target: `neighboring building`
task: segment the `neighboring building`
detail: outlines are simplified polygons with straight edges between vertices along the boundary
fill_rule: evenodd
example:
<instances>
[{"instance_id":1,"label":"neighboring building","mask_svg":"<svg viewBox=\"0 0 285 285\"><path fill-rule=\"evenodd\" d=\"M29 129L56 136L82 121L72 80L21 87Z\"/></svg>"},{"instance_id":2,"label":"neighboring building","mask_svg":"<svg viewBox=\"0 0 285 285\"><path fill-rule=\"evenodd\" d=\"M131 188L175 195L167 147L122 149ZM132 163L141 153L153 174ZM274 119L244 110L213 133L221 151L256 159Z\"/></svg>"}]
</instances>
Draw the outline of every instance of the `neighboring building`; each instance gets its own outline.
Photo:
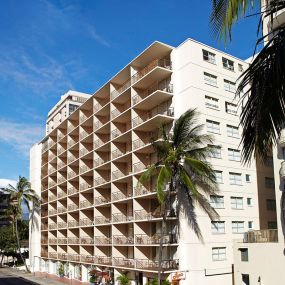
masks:
<instances>
[{"instance_id":1,"label":"neighboring building","mask_svg":"<svg viewBox=\"0 0 285 285\"><path fill-rule=\"evenodd\" d=\"M0 188L0 227L5 226L10 224L10 222L8 218L7 219L6 211L8 207L9 203L9 194L7 194L3 188Z\"/></svg>"},{"instance_id":2,"label":"neighboring building","mask_svg":"<svg viewBox=\"0 0 285 285\"><path fill-rule=\"evenodd\" d=\"M46 134L48 134L70 115L83 103L91 96L88 94L75 91L69 90L66 94L62 95L60 101L52 108L48 114L48 116L46 124Z\"/></svg>"},{"instance_id":3,"label":"neighboring building","mask_svg":"<svg viewBox=\"0 0 285 285\"><path fill-rule=\"evenodd\" d=\"M73 278L87 282L88 272L92 266L111 275L114 279L123 272L127 273L133 284L146 284L147 280L157 276L159 240L161 233L161 212L155 195L154 181L138 188L138 180L144 169L157 159L149 142L151 138L158 136L158 127L164 123L171 130L173 121L189 108L197 108L200 113L200 122L205 124L205 132L212 134L215 139L216 152L211 159L220 189L218 196L208 197L212 205L220 214L220 220L212 221L197 208L198 221L205 241L204 245L197 239L184 212L177 213L173 201L173 210L168 217L168 232L164 234L163 264L164 275L176 285L197 284L209 285L233 283L233 239L241 238L246 231L260 228L258 188L258 179L264 180L263 171L256 170L255 162L249 166L241 165L239 147L241 131L239 124L239 110L235 98L236 80L247 66L246 62L193 40L188 39L176 48L156 41L118 73L81 106L47 133L46 137L31 150L31 180L33 187L41 196L41 245L40 233L34 230L36 252L30 256L36 260L32 269L57 273L59 262L65 262L65 271Z\"/></svg>"}]
</instances>

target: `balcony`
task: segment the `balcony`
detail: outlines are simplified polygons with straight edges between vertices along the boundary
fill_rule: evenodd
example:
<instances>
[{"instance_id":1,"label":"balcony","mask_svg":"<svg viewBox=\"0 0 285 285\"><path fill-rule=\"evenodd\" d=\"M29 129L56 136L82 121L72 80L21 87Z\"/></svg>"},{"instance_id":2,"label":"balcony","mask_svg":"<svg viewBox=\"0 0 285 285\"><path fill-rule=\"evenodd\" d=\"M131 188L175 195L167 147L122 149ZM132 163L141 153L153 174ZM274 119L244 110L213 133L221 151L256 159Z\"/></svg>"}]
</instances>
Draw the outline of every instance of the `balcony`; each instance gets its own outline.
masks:
<instances>
[{"instance_id":1,"label":"balcony","mask_svg":"<svg viewBox=\"0 0 285 285\"><path fill-rule=\"evenodd\" d=\"M115 201L126 199L130 198L132 197L132 193L130 188L129 190L126 194L120 191L119 191L112 193L111 198L113 203L114 200Z\"/></svg>"},{"instance_id":2,"label":"balcony","mask_svg":"<svg viewBox=\"0 0 285 285\"><path fill-rule=\"evenodd\" d=\"M105 178L101 177L96 177L94 180L94 186L98 186L106 183L109 182L110 178L103 179Z\"/></svg>"},{"instance_id":3,"label":"balcony","mask_svg":"<svg viewBox=\"0 0 285 285\"><path fill-rule=\"evenodd\" d=\"M128 244L132 245L134 244L134 240L133 236L116 235L114 235L113 238L113 243L117 245L128 245Z\"/></svg>"},{"instance_id":4,"label":"balcony","mask_svg":"<svg viewBox=\"0 0 285 285\"><path fill-rule=\"evenodd\" d=\"M107 142L104 142L104 141L100 139L96 139L94 142L94 149L96 149L105 144Z\"/></svg>"},{"instance_id":5,"label":"balcony","mask_svg":"<svg viewBox=\"0 0 285 285\"><path fill-rule=\"evenodd\" d=\"M96 216L95 219L95 225L106 224L110 223L110 218L103 216Z\"/></svg>"},{"instance_id":6,"label":"balcony","mask_svg":"<svg viewBox=\"0 0 285 285\"><path fill-rule=\"evenodd\" d=\"M78 221L74 220L70 220L69 222L68 220L68 228L76 227L80 226L79 225Z\"/></svg>"},{"instance_id":7,"label":"balcony","mask_svg":"<svg viewBox=\"0 0 285 285\"><path fill-rule=\"evenodd\" d=\"M277 229L273 229L271 230L255 230L247 232L244 235L244 240L243 238L244 243L277 243L278 241L278 231Z\"/></svg>"},{"instance_id":8,"label":"balcony","mask_svg":"<svg viewBox=\"0 0 285 285\"><path fill-rule=\"evenodd\" d=\"M136 267L135 266L135 260L133 259L118 257L114 257L113 260L113 265L121 267L132 268Z\"/></svg>"},{"instance_id":9,"label":"balcony","mask_svg":"<svg viewBox=\"0 0 285 285\"><path fill-rule=\"evenodd\" d=\"M87 165L82 165L80 168L80 174L81 174L90 170L91 170L91 167Z\"/></svg>"},{"instance_id":10,"label":"balcony","mask_svg":"<svg viewBox=\"0 0 285 285\"><path fill-rule=\"evenodd\" d=\"M69 171L68 171L67 175L68 179L71 179L78 175L75 171L71 170Z\"/></svg>"},{"instance_id":11,"label":"balcony","mask_svg":"<svg viewBox=\"0 0 285 285\"><path fill-rule=\"evenodd\" d=\"M93 245L94 243L94 239L88 236L82 236L84 237L80 237L80 242L83 246L85 244L88 245Z\"/></svg>"},{"instance_id":12,"label":"balcony","mask_svg":"<svg viewBox=\"0 0 285 285\"><path fill-rule=\"evenodd\" d=\"M67 195L67 193L63 191L62 191L58 193L57 196L59 199L62 198L66 197Z\"/></svg>"},{"instance_id":13,"label":"balcony","mask_svg":"<svg viewBox=\"0 0 285 285\"><path fill-rule=\"evenodd\" d=\"M80 191L86 190L92 187L92 185L90 183L84 182L80 184Z\"/></svg>"},{"instance_id":14,"label":"balcony","mask_svg":"<svg viewBox=\"0 0 285 285\"><path fill-rule=\"evenodd\" d=\"M136 210L135 213L135 220L150 220L155 219L162 218L163 213L162 211L158 211L148 212L147 211L143 209L144 210Z\"/></svg>"},{"instance_id":15,"label":"balcony","mask_svg":"<svg viewBox=\"0 0 285 285\"><path fill-rule=\"evenodd\" d=\"M60 146L58 146L57 153L59 155L61 155L66 149L64 147Z\"/></svg>"},{"instance_id":16,"label":"balcony","mask_svg":"<svg viewBox=\"0 0 285 285\"><path fill-rule=\"evenodd\" d=\"M68 254L68 259L69 261L80 262L80 255L78 254Z\"/></svg>"},{"instance_id":17,"label":"balcony","mask_svg":"<svg viewBox=\"0 0 285 285\"><path fill-rule=\"evenodd\" d=\"M102 196L98 196L96 197L95 198L94 203L96 206L102 204L109 203L110 201L110 199L108 198L106 198Z\"/></svg>"},{"instance_id":18,"label":"balcony","mask_svg":"<svg viewBox=\"0 0 285 285\"><path fill-rule=\"evenodd\" d=\"M143 115L137 116L132 120L132 122L133 128L134 128L144 123L157 116L157 115L170 117L174 117L174 108L172 107L168 107L167 104L162 104L149 111L144 113ZM165 121L159 119L153 124L156 127L160 125ZM156 125L156 124L160 122L162 122L160 124ZM147 126L145 129L148 130ZM143 130L144 130L144 128L140 128Z\"/></svg>"},{"instance_id":19,"label":"balcony","mask_svg":"<svg viewBox=\"0 0 285 285\"><path fill-rule=\"evenodd\" d=\"M139 71L134 75L132 77L133 86L139 88L145 88L149 86L152 83L156 81L160 81L170 76L171 72L171 62L170 60L165 58L166 59L156 59L154 60L149 64L141 70Z\"/></svg>"},{"instance_id":20,"label":"balcony","mask_svg":"<svg viewBox=\"0 0 285 285\"><path fill-rule=\"evenodd\" d=\"M165 244L176 244L177 242L177 236L173 234L163 235L163 236L160 234L155 234L151 236L144 234L138 234L136 235L135 236L135 240L136 244L145 245L159 245L162 237L162 243Z\"/></svg>"},{"instance_id":21,"label":"balcony","mask_svg":"<svg viewBox=\"0 0 285 285\"><path fill-rule=\"evenodd\" d=\"M53 194L50 194L48 197L48 201L50 202L56 200L57 198L57 196Z\"/></svg>"},{"instance_id":22,"label":"balcony","mask_svg":"<svg viewBox=\"0 0 285 285\"><path fill-rule=\"evenodd\" d=\"M58 184L54 181L50 181L48 184L49 188L51 188L57 185Z\"/></svg>"},{"instance_id":23,"label":"balcony","mask_svg":"<svg viewBox=\"0 0 285 285\"><path fill-rule=\"evenodd\" d=\"M62 176L61 176L59 177L58 178L58 184L64 183L66 180L66 178Z\"/></svg>"},{"instance_id":24,"label":"balcony","mask_svg":"<svg viewBox=\"0 0 285 285\"><path fill-rule=\"evenodd\" d=\"M159 269L159 262L155 260L145 259L137 259L136 262L136 268L141 269L151 270L155 270L155 271ZM164 271L167 270L177 270L179 267L179 260L175 259L171 259L169 260L162 260L161 267Z\"/></svg>"},{"instance_id":25,"label":"balcony","mask_svg":"<svg viewBox=\"0 0 285 285\"><path fill-rule=\"evenodd\" d=\"M88 136L89 135L91 134L86 131L84 130L83 129L80 133L79 137L80 139L81 140Z\"/></svg>"},{"instance_id":26,"label":"balcony","mask_svg":"<svg viewBox=\"0 0 285 285\"><path fill-rule=\"evenodd\" d=\"M68 193L68 195L72 195L72 194L80 192L79 191L79 189L78 189L73 186L69 187L67 191Z\"/></svg>"},{"instance_id":27,"label":"balcony","mask_svg":"<svg viewBox=\"0 0 285 285\"><path fill-rule=\"evenodd\" d=\"M146 170L147 166L145 165L141 162L136 162L138 163L134 163L133 166L133 173L140 172Z\"/></svg>"},{"instance_id":28,"label":"balcony","mask_svg":"<svg viewBox=\"0 0 285 285\"><path fill-rule=\"evenodd\" d=\"M112 179L115 180L125 176L127 175L120 170L118 169L112 172Z\"/></svg>"},{"instance_id":29,"label":"balcony","mask_svg":"<svg viewBox=\"0 0 285 285\"><path fill-rule=\"evenodd\" d=\"M74 155L69 154L67 158L68 163L71 163L77 159L78 158Z\"/></svg>"},{"instance_id":30,"label":"balcony","mask_svg":"<svg viewBox=\"0 0 285 285\"><path fill-rule=\"evenodd\" d=\"M108 265L112 265L112 261L111 257L103 256L96 256L94 259L94 263L97 264Z\"/></svg>"},{"instance_id":31,"label":"balcony","mask_svg":"<svg viewBox=\"0 0 285 285\"><path fill-rule=\"evenodd\" d=\"M80 202L80 209L89 207L93 206L93 203L87 200L84 200Z\"/></svg>"},{"instance_id":32,"label":"balcony","mask_svg":"<svg viewBox=\"0 0 285 285\"><path fill-rule=\"evenodd\" d=\"M121 213L115 213L117 214L112 214L112 222L115 223L126 222L133 221L133 216L127 215L125 215Z\"/></svg>"},{"instance_id":33,"label":"balcony","mask_svg":"<svg viewBox=\"0 0 285 285\"><path fill-rule=\"evenodd\" d=\"M68 228L67 227L67 223L65 222L59 222L57 225L58 229Z\"/></svg>"},{"instance_id":34,"label":"balcony","mask_svg":"<svg viewBox=\"0 0 285 285\"><path fill-rule=\"evenodd\" d=\"M48 239L49 243L49 244L53 244L56 245L57 243L57 239L55 238L50 238Z\"/></svg>"},{"instance_id":35,"label":"balcony","mask_svg":"<svg viewBox=\"0 0 285 285\"><path fill-rule=\"evenodd\" d=\"M57 208L57 212L58 214L63 213L65 213L67 210L67 208L62 206Z\"/></svg>"},{"instance_id":36,"label":"balcony","mask_svg":"<svg viewBox=\"0 0 285 285\"><path fill-rule=\"evenodd\" d=\"M42 143L42 152L43 154L46 150L47 152L48 146L48 141L44 141L46 142Z\"/></svg>"},{"instance_id":37,"label":"balcony","mask_svg":"<svg viewBox=\"0 0 285 285\"><path fill-rule=\"evenodd\" d=\"M75 140L70 139L67 144L67 147L70 148L78 142Z\"/></svg>"},{"instance_id":38,"label":"balcony","mask_svg":"<svg viewBox=\"0 0 285 285\"><path fill-rule=\"evenodd\" d=\"M87 150L89 149L84 148L80 149L80 156L83 156L91 151Z\"/></svg>"},{"instance_id":39,"label":"balcony","mask_svg":"<svg viewBox=\"0 0 285 285\"><path fill-rule=\"evenodd\" d=\"M93 226L94 225L94 221L87 218L83 218L85 219L80 219L80 223L79 221L80 226Z\"/></svg>"},{"instance_id":40,"label":"balcony","mask_svg":"<svg viewBox=\"0 0 285 285\"><path fill-rule=\"evenodd\" d=\"M51 225L50 223L48 227L50 231L51 230L57 229L57 224L55 223L51 223Z\"/></svg>"},{"instance_id":41,"label":"balcony","mask_svg":"<svg viewBox=\"0 0 285 285\"><path fill-rule=\"evenodd\" d=\"M66 166L66 163L61 161L58 163L58 169L60 169Z\"/></svg>"},{"instance_id":42,"label":"balcony","mask_svg":"<svg viewBox=\"0 0 285 285\"><path fill-rule=\"evenodd\" d=\"M75 237L69 237L68 240L68 244L79 244L79 238Z\"/></svg>"},{"instance_id":43,"label":"balcony","mask_svg":"<svg viewBox=\"0 0 285 285\"><path fill-rule=\"evenodd\" d=\"M57 259L57 252L49 252L49 258L56 259Z\"/></svg>"},{"instance_id":44,"label":"balcony","mask_svg":"<svg viewBox=\"0 0 285 285\"><path fill-rule=\"evenodd\" d=\"M157 190L153 187L152 189L152 187L148 187L148 188L142 185L137 185L139 186L134 187L135 196L139 196L146 195L153 193L157 192L155 191Z\"/></svg>"},{"instance_id":45,"label":"balcony","mask_svg":"<svg viewBox=\"0 0 285 285\"><path fill-rule=\"evenodd\" d=\"M108 245L112 243L111 240L111 238L109 237L99 236L95 236L94 244L95 243L97 245Z\"/></svg>"},{"instance_id":46,"label":"balcony","mask_svg":"<svg viewBox=\"0 0 285 285\"><path fill-rule=\"evenodd\" d=\"M94 261L94 256L90 255L81 255L81 262L92 263L93 265Z\"/></svg>"},{"instance_id":47,"label":"balcony","mask_svg":"<svg viewBox=\"0 0 285 285\"><path fill-rule=\"evenodd\" d=\"M126 81L121 87L117 89L112 91L111 94L111 98L112 100L119 96L121 94L125 91L130 87L132 83L131 79L130 79Z\"/></svg>"},{"instance_id":48,"label":"balcony","mask_svg":"<svg viewBox=\"0 0 285 285\"><path fill-rule=\"evenodd\" d=\"M58 238L57 241L59 245L62 245L67 244L67 238Z\"/></svg>"},{"instance_id":49,"label":"balcony","mask_svg":"<svg viewBox=\"0 0 285 285\"><path fill-rule=\"evenodd\" d=\"M94 167L97 167L103 164L109 160L104 161L106 160L104 160L100 157L99 157L95 159L94 160Z\"/></svg>"},{"instance_id":50,"label":"balcony","mask_svg":"<svg viewBox=\"0 0 285 285\"><path fill-rule=\"evenodd\" d=\"M61 260L68 260L68 254L66 253L58 253L58 259Z\"/></svg>"},{"instance_id":51,"label":"balcony","mask_svg":"<svg viewBox=\"0 0 285 285\"><path fill-rule=\"evenodd\" d=\"M284 180L285 176L285 161L281 162L281 164L280 173L279 171L281 178L283 178Z\"/></svg>"},{"instance_id":52,"label":"balcony","mask_svg":"<svg viewBox=\"0 0 285 285\"><path fill-rule=\"evenodd\" d=\"M78 205L74 204L70 204L69 206L68 204L68 210L71 211L78 210L79 209Z\"/></svg>"},{"instance_id":53,"label":"balcony","mask_svg":"<svg viewBox=\"0 0 285 285\"><path fill-rule=\"evenodd\" d=\"M48 252L46 251L41 251L41 257L43 257L47 258L48 256Z\"/></svg>"},{"instance_id":54,"label":"balcony","mask_svg":"<svg viewBox=\"0 0 285 285\"><path fill-rule=\"evenodd\" d=\"M112 152L112 159L115 159L127 153L127 152L128 151L124 152L118 149L117 149L113 151Z\"/></svg>"}]
</instances>

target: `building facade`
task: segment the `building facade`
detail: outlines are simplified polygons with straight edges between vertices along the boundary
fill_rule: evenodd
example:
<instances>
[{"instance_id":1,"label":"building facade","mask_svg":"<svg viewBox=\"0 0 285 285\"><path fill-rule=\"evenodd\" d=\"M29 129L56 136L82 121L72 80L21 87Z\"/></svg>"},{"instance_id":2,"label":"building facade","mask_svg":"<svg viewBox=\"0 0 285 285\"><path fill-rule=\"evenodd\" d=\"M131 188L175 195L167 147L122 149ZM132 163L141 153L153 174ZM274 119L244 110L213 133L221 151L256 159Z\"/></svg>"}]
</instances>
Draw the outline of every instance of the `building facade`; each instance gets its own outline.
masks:
<instances>
[{"instance_id":1,"label":"building facade","mask_svg":"<svg viewBox=\"0 0 285 285\"><path fill-rule=\"evenodd\" d=\"M35 148L31 157L31 175L36 182L33 186L41 196L41 224L36 241L40 239L34 259L34 271L47 271L56 275L60 263L64 264L65 274L71 278L87 282L90 269L94 268L115 280L118 275L126 273L133 284L144 285L153 278L157 277L159 241L163 235L163 275L176 285L201 284L233 284L233 240L242 237L247 230L260 229L261 222L259 213L258 176L264 180L263 171L258 171L254 161L249 167L240 163L240 142L239 109L235 95L236 81L248 64L241 60L193 40L188 39L176 48L156 41L125 67L83 104L65 119L48 131L47 136ZM216 151L210 160L216 172L216 177L220 190L217 196L207 197L220 216L220 220L212 221L197 207L197 215L205 243L197 239L192 229L186 211L177 212L175 199L167 220L167 233L161 233L162 213L155 194L155 180L138 187L138 179L149 165L157 160L150 143L152 138L160 139L158 129L163 123L170 132L174 120L190 108L198 108L200 122L205 124L205 131L213 136Z\"/></svg>"}]
</instances>

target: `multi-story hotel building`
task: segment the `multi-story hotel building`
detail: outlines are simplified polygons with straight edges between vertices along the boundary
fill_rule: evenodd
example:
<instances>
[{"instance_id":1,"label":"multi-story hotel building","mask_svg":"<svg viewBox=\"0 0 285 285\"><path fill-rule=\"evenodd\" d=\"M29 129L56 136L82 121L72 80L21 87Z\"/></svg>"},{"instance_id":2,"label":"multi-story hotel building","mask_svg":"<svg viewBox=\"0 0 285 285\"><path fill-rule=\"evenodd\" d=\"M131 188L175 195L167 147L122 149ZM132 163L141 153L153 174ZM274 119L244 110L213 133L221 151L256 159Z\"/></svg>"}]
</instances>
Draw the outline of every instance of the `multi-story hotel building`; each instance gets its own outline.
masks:
<instances>
[{"instance_id":1,"label":"multi-story hotel building","mask_svg":"<svg viewBox=\"0 0 285 285\"><path fill-rule=\"evenodd\" d=\"M235 82L248 64L244 61L188 38L176 48L156 41L127 65L77 109L49 132L44 139L31 149L31 178L34 189L42 196L40 234L35 228L32 234L34 240L31 252L31 269L56 274L60 263L64 264L66 273L71 278L87 281L89 269L94 268L115 279L122 273L127 274L133 284L145 284L149 279L157 277L159 241L163 234L163 258L162 265L164 276L176 285L201 284L233 284L233 239L242 237L245 231L259 229L262 222L265 228L269 223L260 221L258 189L258 183L262 184L261 191L266 191L272 186L273 172L257 171L255 161L249 167L240 163L240 143L239 110L235 96ZM189 108L197 108L200 114L199 121L205 124L205 131L213 135L216 151L211 160L220 190L217 196L208 197L212 205L219 212L220 220L212 221L197 207L198 220L204 239L204 243L197 239L185 210L177 210L174 196L173 210L169 212L166 234L161 232L162 213L155 193L155 179L142 186L138 186L138 180L144 170L157 159L150 143L152 137L159 139L158 129L162 124L167 125L170 132L174 120ZM276 223L276 217L264 218ZM264 172L268 176L265 184Z\"/></svg>"}]
</instances>

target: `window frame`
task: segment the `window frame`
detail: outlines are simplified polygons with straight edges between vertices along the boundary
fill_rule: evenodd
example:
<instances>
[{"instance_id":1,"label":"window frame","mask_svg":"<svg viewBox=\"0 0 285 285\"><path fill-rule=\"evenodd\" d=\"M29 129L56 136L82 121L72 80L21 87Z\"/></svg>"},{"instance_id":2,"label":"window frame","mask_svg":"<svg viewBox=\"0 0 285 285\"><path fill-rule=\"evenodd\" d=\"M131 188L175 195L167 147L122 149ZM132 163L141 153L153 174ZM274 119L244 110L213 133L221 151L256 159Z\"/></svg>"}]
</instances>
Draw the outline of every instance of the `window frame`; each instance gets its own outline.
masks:
<instances>
[{"instance_id":1,"label":"window frame","mask_svg":"<svg viewBox=\"0 0 285 285\"><path fill-rule=\"evenodd\" d=\"M241 186L242 184L242 174L240 173L233 172L229 172L229 184L232 185L237 185ZM236 179L236 177L240 177L240 179ZM234 174L234 179L232 179L232 178ZM237 183L237 181L239 182L241 183ZM234 180L234 184L233 182Z\"/></svg>"},{"instance_id":2,"label":"window frame","mask_svg":"<svg viewBox=\"0 0 285 285\"><path fill-rule=\"evenodd\" d=\"M243 234L245 231L244 225L244 221L232 221L232 233L235 234ZM234 227L234 225L243 225L243 227L238 227L240 226ZM234 229L237 229L237 231L234 231ZM239 230L242 229L242 231Z\"/></svg>"},{"instance_id":3,"label":"window frame","mask_svg":"<svg viewBox=\"0 0 285 285\"><path fill-rule=\"evenodd\" d=\"M225 261L226 259L226 247L212 247L212 261ZM214 258L214 256L216 256L219 258Z\"/></svg>"},{"instance_id":4,"label":"window frame","mask_svg":"<svg viewBox=\"0 0 285 285\"><path fill-rule=\"evenodd\" d=\"M216 54L207 50L203 49L202 48L202 52L203 60L209 63L217 65L216 64Z\"/></svg>"},{"instance_id":5,"label":"window frame","mask_svg":"<svg viewBox=\"0 0 285 285\"><path fill-rule=\"evenodd\" d=\"M231 209L238 210L243 210L244 208L244 204L243 197L230 196L232 197L230 197L231 205ZM239 203L236 201L241 201L241 203Z\"/></svg>"},{"instance_id":6,"label":"window frame","mask_svg":"<svg viewBox=\"0 0 285 285\"><path fill-rule=\"evenodd\" d=\"M231 125L228 124L226 125L227 129L227 136L229 137L236 138L240 138L239 135L239 127L238 127ZM237 130L237 137L236 135L235 137L236 134L233 130ZM232 135L229 135L230 134Z\"/></svg>"},{"instance_id":7,"label":"window frame","mask_svg":"<svg viewBox=\"0 0 285 285\"><path fill-rule=\"evenodd\" d=\"M227 70L235 72L234 71L234 61L229 59L225 57L222 57L222 62L223 68Z\"/></svg>"},{"instance_id":8,"label":"window frame","mask_svg":"<svg viewBox=\"0 0 285 285\"><path fill-rule=\"evenodd\" d=\"M207 72L202 73L204 74L204 83L211 86L216 87L218 86L218 79L217 81L218 77L217 76ZM207 79L205 78L209 78ZM210 81L209 79L210 78Z\"/></svg>"},{"instance_id":9,"label":"window frame","mask_svg":"<svg viewBox=\"0 0 285 285\"><path fill-rule=\"evenodd\" d=\"M236 149L228 148L228 159L229 161L233 161L240 162L241 160L241 151ZM237 152L240 155L236 156Z\"/></svg>"},{"instance_id":10,"label":"window frame","mask_svg":"<svg viewBox=\"0 0 285 285\"><path fill-rule=\"evenodd\" d=\"M206 119L206 126L207 132L215 134L221 134L220 123L220 122L215 121L208 119ZM210 129L209 130L209 126L211 123L212 128ZM213 128L213 126L217 126L216 127L218 126L218 128ZM217 130L218 131L213 131L213 130Z\"/></svg>"},{"instance_id":11,"label":"window frame","mask_svg":"<svg viewBox=\"0 0 285 285\"><path fill-rule=\"evenodd\" d=\"M225 207L224 200L224 196L216 195L210 195L210 205L215 209L224 209ZM222 202L215 200L216 199L222 199Z\"/></svg>"}]
</instances>

